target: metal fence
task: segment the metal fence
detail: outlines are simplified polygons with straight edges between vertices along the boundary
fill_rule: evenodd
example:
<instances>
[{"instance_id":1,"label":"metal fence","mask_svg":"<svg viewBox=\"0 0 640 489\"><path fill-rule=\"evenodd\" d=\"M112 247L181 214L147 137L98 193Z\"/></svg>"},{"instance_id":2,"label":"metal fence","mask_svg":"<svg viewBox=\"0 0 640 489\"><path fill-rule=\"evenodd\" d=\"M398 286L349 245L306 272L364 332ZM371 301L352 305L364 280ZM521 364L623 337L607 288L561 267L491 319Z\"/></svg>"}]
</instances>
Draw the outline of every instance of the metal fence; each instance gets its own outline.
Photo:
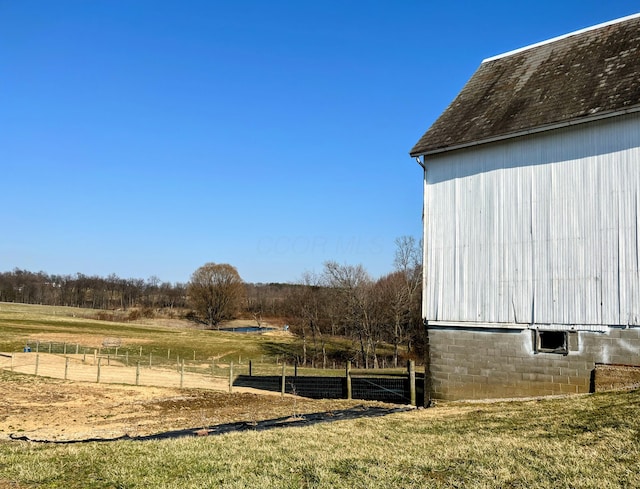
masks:
<instances>
[{"instance_id":1,"label":"metal fence","mask_svg":"<svg viewBox=\"0 0 640 489\"><path fill-rule=\"evenodd\" d=\"M234 386L252 388L319 399L356 399L415 405L422 404L424 375L415 373L414 362L409 362L406 373L381 373L375 369L366 371L362 370L352 373L350 361L341 374L333 368L331 375L298 375L299 366L293 365L294 375L285 375L287 366L278 362L265 364L263 359L259 366L269 375L253 375L252 370L253 361L249 360L242 365L230 361L226 364L211 361L209 367L202 366L202 361L195 362L195 351L193 365L185 364L185 358L173 358L170 353L146 351L139 347L130 348L122 347L107 339L101 348L88 348L75 343L32 341L24 345L23 352L36 353L28 362L34 370L28 372L38 374L38 353L69 356L78 355L74 360L67 358L64 367L64 379L79 376L77 365L91 365L98 370L91 375L99 382L105 367L114 366L136 367L135 384L141 383L150 375L145 373L141 382L139 368L166 367L173 366L180 376L179 385L183 387L183 376L190 373L207 374L215 378L227 377L230 392ZM10 355L12 362L3 368L20 368ZM282 375L272 375L274 368L282 369ZM88 377L75 380L88 380L92 377Z\"/></svg>"},{"instance_id":2,"label":"metal fence","mask_svg":"<svg viewBox=\"0 0 640 489\"><path fill-rule=\"evenodd\" d=\"M405 375L382 375L362 373L353 376L347 371L343 377L330 376L286 376L268 375L264 376L242 375L236 376L232 386L247 387L320 399L356 399L406 404L422 404L424 375L411 375L410 371Z\"/></svg>"}]
</instances>

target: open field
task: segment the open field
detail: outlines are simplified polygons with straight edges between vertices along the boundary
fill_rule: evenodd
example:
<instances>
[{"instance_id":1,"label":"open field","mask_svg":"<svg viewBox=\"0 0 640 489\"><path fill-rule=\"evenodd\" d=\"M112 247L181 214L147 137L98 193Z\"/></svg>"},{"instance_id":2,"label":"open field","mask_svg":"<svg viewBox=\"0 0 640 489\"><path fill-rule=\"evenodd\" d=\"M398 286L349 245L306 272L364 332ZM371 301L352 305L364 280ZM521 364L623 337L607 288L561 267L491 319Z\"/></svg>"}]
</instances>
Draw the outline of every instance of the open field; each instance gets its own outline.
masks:
<instances>
[{"instance_id":1,"label":"open field","mask_svg":"<svg viewBox=\"0 0 640 489\"><path fill-rule=\"evenodd\" d=\"M56 309L55 316L43 308L0 304L0 351L19 352L26 339L66 342L99 349L104 337L119 337L132 356L141 347L160 359L162 350L181 351L185 358L197 357L184 388L177 387L174 360L143 370L140 385L126 385L136 369L115 358L110 368L128 379L97 383L91 356L69 353L79 370L71 369L68 381L62 380L64 357L43 352L40 376L35 377L25 359L34 359L34 353L14 353L14 371L0 370L0 488L200 488L205 487L360 488L543 487L617 488L640 487L640 390L622 391L563 398L509 402L439 403L435 408L372 416L379 409L391 411L394 406L358 401L308 399L239 390L229 395L226 379L206 372L211 358L222 364L225 359L265 354L264 345L278 352L295 342L287 334L272 337L203 331L182 325L109 323L78 316L78 310ZM81 373L80 367L87 369L88 379L72 377ZM173 435L165 439L150 439L148 435ZM103 376L115 375L105 366ZM151 374L159 377L145 384ZM95 441L125 437L116 441Z\"/></svg>"},{"instance_id":2,"label":"open field","mask_svg":"<svg viewBox=\"0 0 640 489\"><path fill-rule=\"evenodd\" d=\"M286 354L296 338L282 332L273 332L270 336L208 331L194 327L193 323L178 319L144 320L128 323L105 321L94 319L99 311L74 308L0 303L0 352L20 352L26 343L34 344L39 341L43 346L50 342L77 345L90 351L103 347L105 340L116 339L120 342L119 352L123 355L128 351L132 356L141 350L146 357L150 352L158 362L173 363L177 358L193 360L194 352L198 361L222 360L231 361L240 359L259 358L264 355Z\"/></svg>"},{"instance_id":3,"label":"open field","mask_svg":"<svg viewBox=\"0 0 640 489\"><path fill-rule=\"evenodd\" d=\"M284 358L290 364L302 351L301 341L292 334L278 329L262 334L250 334L205 330L191 322L179 319L143 319L132 322L119 322L98 320L101 311L66 307L0 303L0 352L21 352L27 343L35 350L35 344L40 345L40 352L48 352L49 343L69 345L66 353L87 352L90 357L95 349L101 349L101 353L116 353L115 348L104 348L105 341L117 340L120 345L117 352L123 359L127 354L132 364L139 360L144 364L152 356L154 366L175 366L178 361L193 362L186 366L210 371L211 361L226 368L230 362L246 366L250 359L267 367ZM353 350L352 342L342 338L329 338L327 344L328 353L340 360L349 357ZM255 326L255 322L248 320L236 320L221 325L234 327ZM273 368L263 374L277 374L279 369ZM312 346L309 341L306 348L311 352ZM311 370L304 375L313 374Z\"/></svg>"},{"instance_id":4,"label":"open field","mask_svg":"<svg viewBox=\"0 0 640 489\"><path fill-rule=\"evenodd\" d=\"M380 417L341 420L337 414L331 422L259 431L250 428L261 420L285 417L300 418L319 411L336 413L355 404L344 401L316 401L287 397L224 393L193 389L168 389L128 386L103 386L4 373L0 379L0 427L4 435L0 443L0 487L129 488L273 487L360 488L540 487L621 488L640 487L640 393L623 391L559 399L514 402L441 404L432 409L407 411ZM129 440L72 444L47 444L8 440L8 434L61 440L114 437L125 433L134 436L188 428L193 432L235 421L245 421L246 431L215 435L148 441Z\"/></svg>"}]
</instances>

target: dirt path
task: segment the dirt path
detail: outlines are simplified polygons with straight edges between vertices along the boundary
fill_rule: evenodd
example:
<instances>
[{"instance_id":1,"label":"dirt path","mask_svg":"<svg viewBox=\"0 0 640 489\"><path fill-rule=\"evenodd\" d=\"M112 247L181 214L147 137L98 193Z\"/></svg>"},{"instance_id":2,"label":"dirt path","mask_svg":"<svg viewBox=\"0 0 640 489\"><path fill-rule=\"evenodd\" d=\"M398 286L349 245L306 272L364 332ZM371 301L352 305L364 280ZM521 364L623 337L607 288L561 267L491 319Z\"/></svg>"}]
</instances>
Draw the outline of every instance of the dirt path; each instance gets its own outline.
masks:
<instances>
[{"instance_id":1,"label":"dirt path","mask_svg":"<svg viewBox=\"0 0 640 489\"><path fill-rule=\"evenodd\" d=\"M246 388L234 387L232 395L228 391L228 380L195 373L184 373L184 388L180 388L180 374L173 369L145 368L140 371L140 385L135 386L136 368L119 365L101 365L100 383L97 383L97 367L88 359L83 364L82 355L71 355L67 372L68 380L64 380L66 359L62 356L38 353L38 376L34 376L36 355L32 353L12 354L0 354L0 440L17 439L60 441L95 439L110 439L125 436L135 438L155 436L164 433L178 433L182 430L201 430L208 427L242 423L258 427L262 421L301 416L310 413L329 413L352 409L356 406L372 407L377 406L390 408L383 403L340 400L315 400Z\"/></svg>"},{"instance_id":2,"label":"dirt path","mask_svg":"<svg viewBox=\"0 0 640 489\"><path fill-rule=\"evenodd\" d=\"M0 358L0 369L10 370L15 372L35 375L37 365L37 375L50 378L65 379L72 381L92 382L110 384L123 384L181 388L200 388L228 392L229 388L229 379L185 371L183 377L177 368L169 368L141 366L138 373L137 366L126 366L123 362L104 358L100 359L99 378L97 360L91 355L85 356L81 354L59 355L44 353L1 353ZM248 388L234 387L234 392L249 392L266 394L266 392Z\"/></svg>"}]
</instances>

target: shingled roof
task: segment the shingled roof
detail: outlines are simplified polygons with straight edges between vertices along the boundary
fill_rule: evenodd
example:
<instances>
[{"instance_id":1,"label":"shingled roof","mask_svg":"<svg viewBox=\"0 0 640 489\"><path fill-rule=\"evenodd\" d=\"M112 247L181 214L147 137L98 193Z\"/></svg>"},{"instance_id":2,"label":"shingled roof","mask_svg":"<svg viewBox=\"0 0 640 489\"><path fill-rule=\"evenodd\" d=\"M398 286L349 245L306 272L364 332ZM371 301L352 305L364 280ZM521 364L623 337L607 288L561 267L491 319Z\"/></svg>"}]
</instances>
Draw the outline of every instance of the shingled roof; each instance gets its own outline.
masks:
<instances>
[{"instance_id":1,"label":"shingled roof","mask_svg":"<svg viewBox=\"0 0 640 489\"><path fill-rule=\"evenodd\" d=\"M410 152L411 157L451 150L473 144L509 137L566 123L585 121L595 117L603 117L627 110L640 109L640 14L637 14L484 60L478 69L456 98L422 137Z\"/></svg>"}]
</instances>

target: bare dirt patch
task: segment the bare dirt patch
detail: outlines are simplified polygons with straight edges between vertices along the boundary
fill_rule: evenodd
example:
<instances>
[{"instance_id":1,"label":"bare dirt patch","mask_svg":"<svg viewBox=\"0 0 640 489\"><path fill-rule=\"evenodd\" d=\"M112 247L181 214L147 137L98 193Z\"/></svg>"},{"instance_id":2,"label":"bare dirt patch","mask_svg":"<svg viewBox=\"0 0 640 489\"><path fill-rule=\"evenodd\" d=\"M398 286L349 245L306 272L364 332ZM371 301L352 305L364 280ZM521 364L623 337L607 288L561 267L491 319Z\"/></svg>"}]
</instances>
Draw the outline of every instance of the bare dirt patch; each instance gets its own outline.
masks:
<instances>
[{"instance_id":1,"label":"bare dirt patch","mask_svg":"<svg viewBox=\"0 0 640 489\"><path fill-rule=\"evenodd\" d=\"M230 393L205 389L103 384L67 381L30 375L0 371L0 438L21 437L39 441L61 441L116 438L124 436L141 437L180 430L197 430L226 423L242 422L255 424L263 420L286 417L296 417L309 413L328 412L347 409L364 404L360 401L332 400L313 400L299 397L243 392ZM389 406L382 403L364 403L368 406Z\"/></svg>"},{"instance_id":2,"label":"bare dirt patch","mask_svg":"<svg viewBox=\"0 0 640 489\"><path fill-rule=\"evenodd\" d=\"M46 352L47 342L56 343L67 343L70 352L74 349L76 344L81 345L83 349L99 349L105 346L104 343L106 338L102 335L90 334L75 334L66 332L64 333L44 333L32 334L28 336L29 343L40 342L40 349ZM151 340L140 338L125 338L120 340L120 346L125 346L128 344L134 344L138 345L143 344L150 343Z\"/></svg>"}]
</instances>

